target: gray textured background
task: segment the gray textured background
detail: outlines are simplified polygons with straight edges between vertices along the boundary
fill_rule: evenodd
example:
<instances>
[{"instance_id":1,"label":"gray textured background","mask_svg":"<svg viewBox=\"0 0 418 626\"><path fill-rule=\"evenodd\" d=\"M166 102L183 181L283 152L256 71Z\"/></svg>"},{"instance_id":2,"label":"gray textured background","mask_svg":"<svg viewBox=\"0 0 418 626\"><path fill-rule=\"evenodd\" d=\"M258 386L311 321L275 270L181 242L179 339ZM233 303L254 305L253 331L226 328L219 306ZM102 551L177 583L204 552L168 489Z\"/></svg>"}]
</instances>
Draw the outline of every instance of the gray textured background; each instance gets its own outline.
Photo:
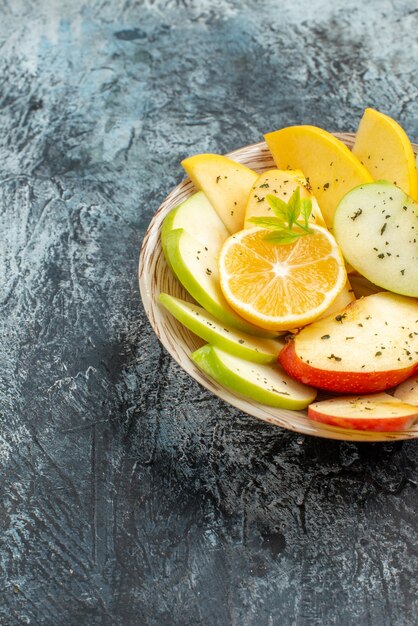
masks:
<instances>
[{"instance_id":1,"label":"gray textured background","mask_svg":"<svg viewBox=\"0 0 418 626\"><path fill-rule=\"evenodd\" d=\"M314 123L331 130L354 130L365 105L373 105L401 121L412 140L418 141L418 10L415 0L387 1L162 0L0 0L0 527L0 625L240 626L415 625L418 610L416 528L417 444L357 445L306 438L262 424L217 400L191 380L165 353L150 329L139 301L136 272L138 252L145 229L161 200L182 177L180 158L201 151L225 152L259 140L262 133L290 123Z\"/></svg>"}]
</instances>

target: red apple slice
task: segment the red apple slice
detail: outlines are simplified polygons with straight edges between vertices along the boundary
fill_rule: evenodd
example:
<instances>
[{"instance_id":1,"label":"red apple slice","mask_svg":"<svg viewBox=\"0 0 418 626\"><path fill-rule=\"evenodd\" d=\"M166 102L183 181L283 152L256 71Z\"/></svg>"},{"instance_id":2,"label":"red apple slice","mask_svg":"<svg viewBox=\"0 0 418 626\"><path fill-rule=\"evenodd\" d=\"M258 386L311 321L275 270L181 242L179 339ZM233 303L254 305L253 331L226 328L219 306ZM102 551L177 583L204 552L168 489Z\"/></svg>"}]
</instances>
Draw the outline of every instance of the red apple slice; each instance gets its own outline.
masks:
<instances>
[{"instance_id":1,"label":"red apple slice","mask_svg":"<svg viewBox=\"0 0 418 626\"><path fill-rule=\"evenodd\" d=\"M418 299L406 297L391 293L383 292L362 298L349 305L338 314L317 321L305 327L284 347L279 356L279 362L288 374L297 380L311 386L329 391L345 393L369 393L386 390L399 384L418 371Z\"/></svg>"},{"instance_id":2,"label":"red apple slice","mask_svg":"<svg viewBox=\"0 0 418 626\"><path fill-rule=\"evenodd\" d=\"M408 429L418 417L418 407L403 402L385 393L379 393L363 396L352 396L340 397L314 403L309 406L308 415L312 420L334 426L351 429L381 432L388 432Z\"/></svg>"}]
</instances>

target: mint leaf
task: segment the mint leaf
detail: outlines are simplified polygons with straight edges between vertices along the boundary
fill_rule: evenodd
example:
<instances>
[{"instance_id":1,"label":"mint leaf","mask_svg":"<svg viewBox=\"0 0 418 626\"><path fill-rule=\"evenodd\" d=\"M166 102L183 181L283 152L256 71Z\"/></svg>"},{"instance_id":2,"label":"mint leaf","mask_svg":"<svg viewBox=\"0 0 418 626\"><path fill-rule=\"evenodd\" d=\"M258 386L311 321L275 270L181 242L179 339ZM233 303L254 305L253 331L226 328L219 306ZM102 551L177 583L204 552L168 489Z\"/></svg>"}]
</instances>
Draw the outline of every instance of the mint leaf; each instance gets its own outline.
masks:
<instances>
[{"instance_id":1,"label":"mint leaf","mask_svg":"<svg viewBox=\"0 0 418 626\"><path fill-rule=\"evenodd\" d=\"M283 228L283 226L284 222L278 218L272 217L253 217L255 218L250 218L250 220L249 221L257 225L264 226L267 228L275 229L280 228L278 229Z\"/></svg>"},{"instance_id":2,"label":"mint leaf","mask_svg":"<svg viewBox=\"0 0 418 626\"><path fill-rule=\"evenodd\" d=\"M300 214L301 208L300 192L300 188L297 186L291 197L288 203L288 220L289 228L292 228L293 225L297 220Z\"/></svg>"},{"instance_id":3,"label":"mint leaf","mask_svg":"<svg viewBox=\"0 0 418 626\"><path fill-rule=\"evenodd\" d=\"M304 220L304 224L306 228L308 228L309 218L312 212L312 204L311 200L307 198L303 198L301 201L301 207L300 212Z\"/></svg>"},{"instance_id":4,"label":"mint leaf","mask_svg":"<svg viewBox=\"0 0 418 626\"><path fill-rule=\"evenodd\" d=\"M270 207L278 218L283 220L287 220L288 212L288 206L286 202L275 196L271 194L267 194L266 199Z\"/></svg>"},{"instance_id":5,"label":"mint leaf","mask_svg":"<svg viewBox=\"0 0 418 626\"><path fill-rule=\"evenodd\" d=\"M312 202L310 198L300 198L300 187L297 187L287 203L281 199L271 194L266 194L266 200L276 217L263 216L251 218L249 221L266 229L272 231L265 236L265 239L273 243L282 244L294 243L299 237L314 233L313 229L309 227L309 221L312 211Z\"/></svg>"},{"instance_id":6,"label":"mint leaf","mask_svg":"<svg viewBox=\"0 0 418 626\"><path fill-rule=\"evenodd\" d=\"M285 230L280 232L276 231L273 231L265 236L265 239L273 243L282 244L280 245L294 243L299 237L304 235L307 233L297 233L289 230Z\"/></svg>"}]
</instances>

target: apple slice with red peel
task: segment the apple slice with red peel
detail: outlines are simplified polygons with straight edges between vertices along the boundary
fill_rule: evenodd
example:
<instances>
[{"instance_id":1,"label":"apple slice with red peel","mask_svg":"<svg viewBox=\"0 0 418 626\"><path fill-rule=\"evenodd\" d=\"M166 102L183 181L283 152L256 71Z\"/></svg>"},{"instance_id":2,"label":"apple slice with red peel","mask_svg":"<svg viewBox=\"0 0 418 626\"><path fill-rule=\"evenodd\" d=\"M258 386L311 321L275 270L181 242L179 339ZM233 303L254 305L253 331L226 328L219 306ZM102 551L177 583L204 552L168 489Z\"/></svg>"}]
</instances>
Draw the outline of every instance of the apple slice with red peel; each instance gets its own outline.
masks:
<instances>
[{"instance_id":1,"label":"apple slice with red peel","mask_svg":"<svg viewBox=\"0 0 418 626\"><path fill-rule=\"evenodd\" d=\"M364 396L345 396L317 402L312 404L308 408L308 417L315 421L343 428L368 431L385 432L407 430L418 417L418 407L404 402L385 393L378 393Z\"/></svg>"},{"instance_id":2,"label":"apple slice with red peel","mask_svg":"<svg viewBox=\"0 0 418 626\"><path fill-rule=\"evenodd\" d=\"M322 389L334 392L359 394L382 391L398 385L418 371L418 299L387 292L383 292L362 298L350 304L338 314L316 321L302 329L280 352L279 362L288 374L300 382Z\"/></svg>"},{"instance_id":3,"label":"apple slice with red peel","mask_svg":"<svg viewBox=\"0 0 418 626\"><path fill-rule=\"evenodd\" d=\"M418 406L418 376L413 376L405 381L400 385L396 389L394 393L395 397L396 397L404 402L417 406Z\"/></svg>"}]
</instances>

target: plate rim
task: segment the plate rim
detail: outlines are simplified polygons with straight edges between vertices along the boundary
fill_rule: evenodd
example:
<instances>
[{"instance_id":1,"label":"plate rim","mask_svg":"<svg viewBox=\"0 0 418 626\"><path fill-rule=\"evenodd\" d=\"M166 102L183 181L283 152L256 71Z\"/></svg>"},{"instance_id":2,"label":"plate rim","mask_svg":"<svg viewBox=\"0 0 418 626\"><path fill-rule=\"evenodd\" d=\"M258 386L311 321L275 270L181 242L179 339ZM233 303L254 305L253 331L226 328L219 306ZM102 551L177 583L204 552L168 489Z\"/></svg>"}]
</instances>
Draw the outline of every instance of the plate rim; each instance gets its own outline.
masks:
<instances>
[{"instance_id":1,"label":"plate rim","mask_svg":"<svg viewBox=\"0 0 418 626\"><path fill-rule=\"evenodd\" d=\"M159 341L181 368L198 383L215 395L221 400L230 404L248 416L302 435L318 437L324 439L370 443L410 440L418 438L418 424L412 429L390 432L375 432L341 428L317 423L307 418L306 411L292 411L271 407L246 399L213 380L200 370L188 356L187 361L182 361L171 343L161 331L157 322L154 309L162 310L157 300L153 295L157 282L155 276L147 270L155 267L162 255L165 264L164 256L161 252L154 264L154 255L149 252L149 246L153 249L160 247L160 233L163 220L172 209L197 191L190 179L186 177L170 191L154 214L144 235L140 248L138 271L139 290L143 306L149 322ZM252 154L252 162L265 163L268 159L275 166L265 140L238 148L224 155L239 162L243 152ZM355 133L331 133L350 148L354 143ZM183 326L174 317L170 326ZM292 413L292 423L282 416L287 413ZM272 414L271 416L256 414L261 411ZM418 145L412 144L415 155L418 150ZM249 411L246 406L257 407L257 410ZM229 395L227 400L221 393L222 391ZM176 198L176 204L172 206L172 200ZM248 157L244 164L248 165ZM264 164L261 169L267 169ZM298 425L300 419L303 424ZM179 280L172 275L175 281ZM187 330L188 334L194 334Z\"/></svg>"}]
</instances>

